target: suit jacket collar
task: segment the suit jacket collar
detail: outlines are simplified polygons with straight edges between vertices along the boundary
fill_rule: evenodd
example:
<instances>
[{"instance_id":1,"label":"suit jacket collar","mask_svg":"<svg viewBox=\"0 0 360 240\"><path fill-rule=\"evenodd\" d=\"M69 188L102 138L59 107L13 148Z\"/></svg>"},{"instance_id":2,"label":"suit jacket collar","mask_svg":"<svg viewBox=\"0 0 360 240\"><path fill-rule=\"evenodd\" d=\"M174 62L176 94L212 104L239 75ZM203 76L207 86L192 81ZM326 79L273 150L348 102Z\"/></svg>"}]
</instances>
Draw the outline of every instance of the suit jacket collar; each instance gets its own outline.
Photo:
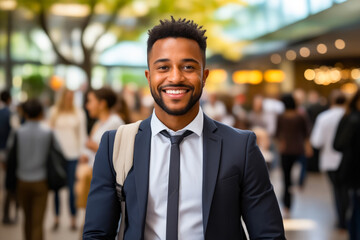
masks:
<instances>
[{"instance_id":1,"label":"suit jacket collar","mask_svg":"<svg viewBox=\"0 0 360 240\"><path fill-rule=\"evenodd\" d=\"M142 235L144 233L146 212L147 212L148 187L149 183L149 169L151 137L151 129L150 125L151 117L150 117L145 120L141 122L138 132L135 139L134 156L134 162L133 169L135 176L135 180L137 199L138 206L139 212L139 221L141 224Z\"/></svg>"},{"instance_id":2,"label":"suit jacket collar","mask_svg":"<svg viewBox=\"0 0 360 240\"><path fill-rule=\"evenodd\" d=\"M204 235L205 235L210 212L211 205L215 188L220 162L220 157L222 145L222 138L215 134L217 127L214 122L204 114L203 141L203 186L202 195L203 217L203 223ZM139 211L139 219L142 224L142 232L144 232L146 214L147 210L148 191L149 179L149 170L151 134L151 128L150 126L151 116L140 124L138 133L135 140L134 163L134 170L137 196Z\"/></svg>"},{"instance_id":3,"label":"suit jacket collar","mask_svg":"<svg viewBox=\"0 0 360 240\"><path fill-rule=\"evenodd\" d=\"M202 198L203 218L203 225L204 235L205 235L207 227L213 196L217 179L218 172L220 164L220 157L222 145L222 138L215 134L217 127L214 122L214 121L205 115L204 116L204 124L203 147L203 185Z\"/></svg>"}]
</instances>

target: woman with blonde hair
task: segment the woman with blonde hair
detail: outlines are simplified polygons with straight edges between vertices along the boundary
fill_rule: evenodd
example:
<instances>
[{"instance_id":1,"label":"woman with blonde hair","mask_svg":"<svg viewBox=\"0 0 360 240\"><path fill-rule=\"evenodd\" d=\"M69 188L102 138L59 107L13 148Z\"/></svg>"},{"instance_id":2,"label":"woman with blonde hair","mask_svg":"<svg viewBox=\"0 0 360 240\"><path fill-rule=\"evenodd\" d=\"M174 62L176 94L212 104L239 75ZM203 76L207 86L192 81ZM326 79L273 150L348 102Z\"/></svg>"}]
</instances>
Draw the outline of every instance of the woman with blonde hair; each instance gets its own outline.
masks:
<instances>
[{"instance_id":1,"label":"woman with blonde hair","mask_svg":"<svg viewBox=\"0 0 360 240\"><path fill-rule=\"evenodd\" d=\"M83 151L87 137L86 130L86 116L84 110L75 106L74 103L74 92L68 89L64 89L61 94L55 106L52 107L49 112L49 125L52 127L67 160L67 175L69 195L69 204L71 215L71 229L76 231L76 212L74 188L75 176L76 169L79 158ZM55 190L55 215L56 213L53 230L57 230L59 226L60 203L59 192Z\"/></svg>"}]
</instances>

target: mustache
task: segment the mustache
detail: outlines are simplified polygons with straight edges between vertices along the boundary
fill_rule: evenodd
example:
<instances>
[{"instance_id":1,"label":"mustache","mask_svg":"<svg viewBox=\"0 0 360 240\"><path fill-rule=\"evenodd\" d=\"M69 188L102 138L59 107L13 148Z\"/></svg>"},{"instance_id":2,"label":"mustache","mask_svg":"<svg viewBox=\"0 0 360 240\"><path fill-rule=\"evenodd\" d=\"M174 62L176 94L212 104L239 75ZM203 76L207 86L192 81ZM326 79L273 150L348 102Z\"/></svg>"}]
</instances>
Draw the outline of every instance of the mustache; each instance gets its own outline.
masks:
<instances>
[{"instance_id":1,"label":"mustache","mask_svg":"<svg viewBox=\"0 0 360 240\"><path fill-rule=\"evenodd\" d=\"M194 87L189 85L183 84L169 84L161 86L160 87L159 85L158 90L161 91L165 88L173 87L177 88L175 87L182 87L187 88L191 90L194 90Z\"/></svg>"}]
</instances>

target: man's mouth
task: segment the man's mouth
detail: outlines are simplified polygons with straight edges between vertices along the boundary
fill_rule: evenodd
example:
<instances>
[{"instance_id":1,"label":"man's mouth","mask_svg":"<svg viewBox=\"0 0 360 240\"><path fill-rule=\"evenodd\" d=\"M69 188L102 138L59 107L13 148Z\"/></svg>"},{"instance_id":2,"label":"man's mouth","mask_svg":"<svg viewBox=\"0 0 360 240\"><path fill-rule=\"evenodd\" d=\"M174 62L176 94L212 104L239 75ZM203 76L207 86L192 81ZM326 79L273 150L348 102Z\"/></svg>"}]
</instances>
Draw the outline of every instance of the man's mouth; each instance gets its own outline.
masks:
<instances>
[{"instance_id":1,"label":"man's mouth","mask_svg":"<svg viewBox=\"0 0 360 240\"><path fill-rule=\"evenodd\" d=\"M163 92L167 93L165 94L177 95L184 94L190 90L182 89L164 89Z\"/></svg>"}]
</instances>

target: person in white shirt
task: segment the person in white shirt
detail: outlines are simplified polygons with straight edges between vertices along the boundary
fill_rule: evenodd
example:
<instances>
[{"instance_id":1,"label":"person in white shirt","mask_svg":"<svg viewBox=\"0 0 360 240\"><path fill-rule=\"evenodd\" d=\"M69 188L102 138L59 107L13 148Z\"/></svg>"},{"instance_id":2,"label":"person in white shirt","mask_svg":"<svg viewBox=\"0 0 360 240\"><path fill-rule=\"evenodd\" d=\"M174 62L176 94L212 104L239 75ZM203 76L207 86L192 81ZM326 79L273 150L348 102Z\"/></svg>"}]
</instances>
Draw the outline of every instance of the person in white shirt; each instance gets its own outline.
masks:
<instances>
[{"instance_id":1,"label":"person in white shirt","mask_svg":"<svg viewBox=\"0 0 360 240\"><path fill-rule=\"evenodd\" d=\"M90 135L85 144L85 149L83 154L80 158L80 163L77 170L76 175L77 180L75 188L77 196L77 207L83 209L87 206L87 200L90 188L90 184L92 179L92 174L95 156L99 146L102 135L107 131L117 129L121 125L125 123L118 114L113 113L112 109L115 105L117 101L117 95L113 90L107 87L104 87L96 90L90 90L87 95L86 108L91 118L97 119L91 130Z\"/></svg>"},{"instance_id":2,"label":"person in white shirt","mask_svg":"<svg viewBox=\"0 0 360 240\"><path fill-rule=\"evenodd\" d=\"M338 171L342 157L342 153L336 151L333 147L334 140L337 128L338 125L345 112L345 106L346 99L343 93L339 90L334 90L331 94L330 98L331 104L331 108L319 114L315 121L315 123L311 134L310 141L313 147L319 149L320 151L319 157L320 161L319 169L324 172L327 172L333 189L338 221L338 228L342 229L346 229L346 213L349 201L347 188L340 180L339 182Z\"/></svg>"},{"instance_id":3,"label":"person in white shirt","mask_svg":"<svg viewBox=\"0 0 360 240\"><path fill-rule=\"evenodd\" d=\"M115 104L117 100L117 97L113 90L104 86L103 88L97 90L93 90L88 93L86 107L89 113L90 117L98 119L93 126L91 130L89 138L86 143L86 154L82 156L81 162L87 162L92 168L94 161L96 151L97 152L100 142L102 136L105 131L117 129L119 126L124 124L124 122L119 115L112 112L112 109Z\"/></svg>"},{"instance_id":4,"label":"person in white shirt","mask_svg":"<svg viewBox=\"0 0 360 240\"><path fill-rule=\"evenodd\" d=\"M66 168L67 172L67 179L69 194L69 205L71 216L71 229L76 231L76 212L74 188L75 176L76 169L79 158L83 150L87 136L86 129L86 118L85 113L82 109L75 106L74 103L74 92L65 88L61 93L60 97L55 106L52 107L49 111L48 123L53 130L57 139L58 140L64 155L67 160L67 164ZM55 219L53 227L53 230L57 230L59 226L60 202L59 191L55 191L54 197L55 203Z\"/></svg>"},{"instance_id":5,"label":"person in white shirt","mask_svg":"<svg viewBox=\"0 0 360 240\"><path fill-rule=\"evenodd\" d=\"M204 113L208 115L209 117L213 119L221 122L223 117L226 115L226 109L225 105L222 101L218 100L217 94L214 92L210 92L208 96L208 101L204 103L202 107L203 107Z\"/></svg>"}]
</instances>

